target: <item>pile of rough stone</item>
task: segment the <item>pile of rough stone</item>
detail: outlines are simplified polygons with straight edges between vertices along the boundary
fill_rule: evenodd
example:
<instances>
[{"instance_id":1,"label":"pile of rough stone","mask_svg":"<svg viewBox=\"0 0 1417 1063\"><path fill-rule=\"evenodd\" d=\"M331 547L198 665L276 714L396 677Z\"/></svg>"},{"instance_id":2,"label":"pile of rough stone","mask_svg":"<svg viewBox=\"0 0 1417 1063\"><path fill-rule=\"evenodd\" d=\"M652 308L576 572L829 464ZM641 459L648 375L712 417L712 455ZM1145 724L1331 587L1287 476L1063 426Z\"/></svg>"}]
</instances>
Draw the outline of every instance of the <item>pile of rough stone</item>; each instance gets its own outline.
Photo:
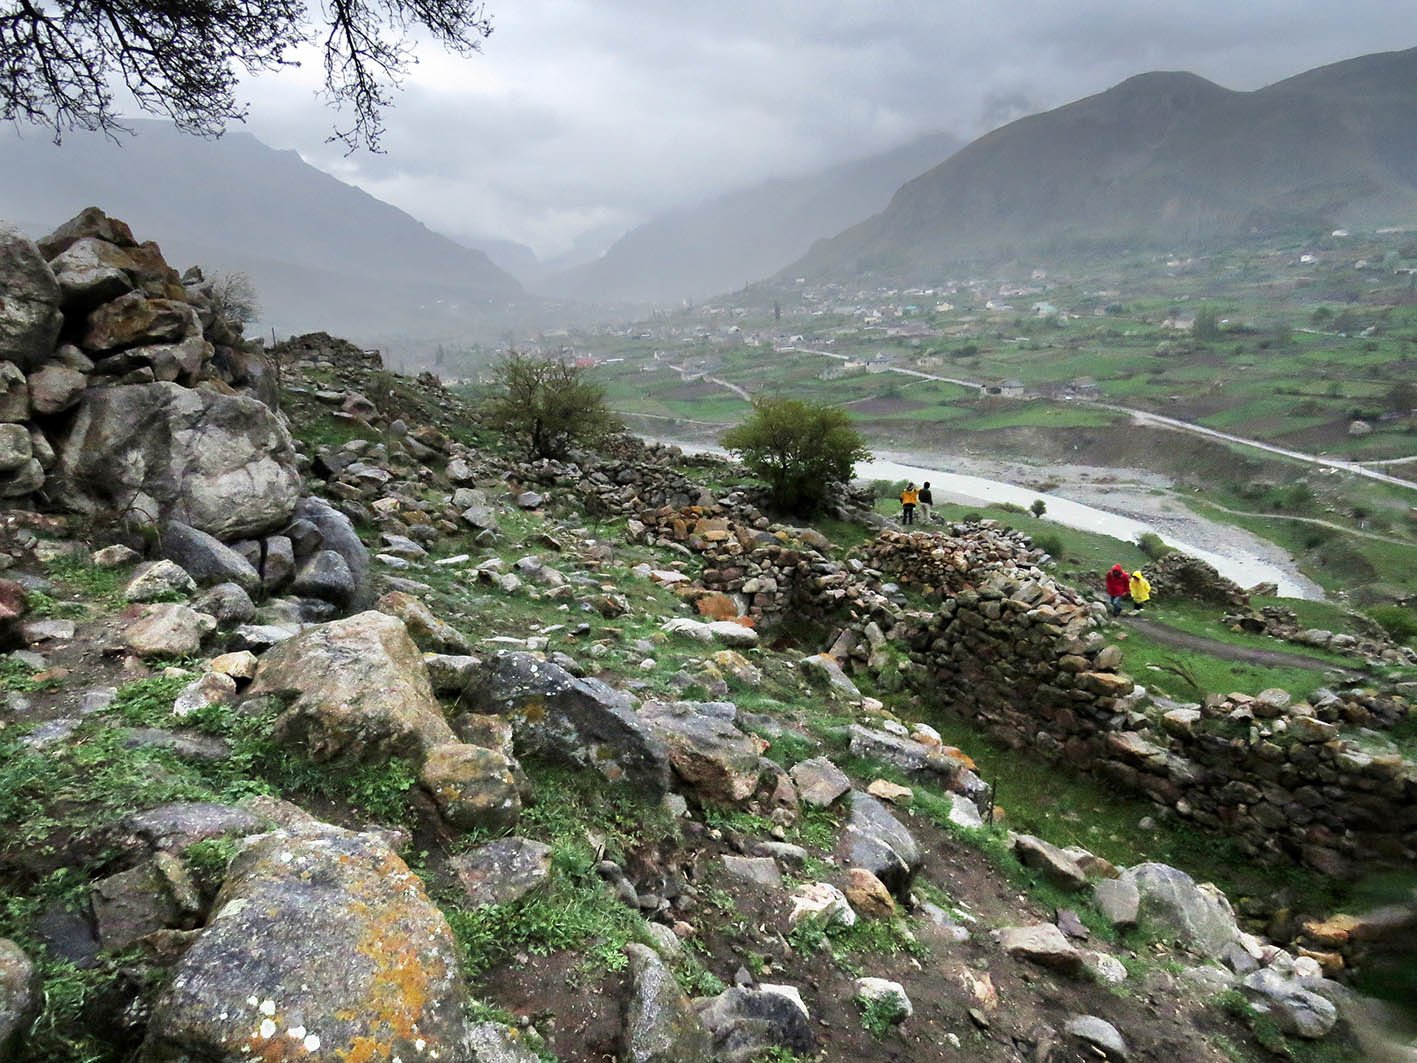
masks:
<instances>
[{"instance_id":1,"label":"pile of rough stone","mask_svg":"<svg viewBox=\"0 0 1417 1063\"><path fill-rule=\"evenodd\" d=\"M1417 650L1394 643L1375 623L1354 613L1352 617L1354 624L1363 626L1360 634L1355 634L1303 627L1293 611L1282 606L1267 606L1259 610L1236 611L1222 617L1222 622L1233 629L1266 635L1301 645L1322 649L1347 656L1391 664L1417 664Z\"/></svg>"},{"instance_id":2,"label":"pile of rough stone","mask_svg":"<svg viewBox=\"0 0 1417 1063\"><path fill-rule=\"evenodd\" d=\"M176 562L199 584L236 583L249 593L291 590L298 596L347 608L359 593L364 560L352 528L325 507L304 502L293 440L268 401L274 382L261 348L243 343L237 326L217 314L209 285L195 269L182 278L166 264L156 243L138 243L126 224L90 207L36 244L12 232L0 232L0 497L21 508L35 501L82 514L102 537L136 543L139 528L154 532L155 554Z\"/></svg>"}]
</instances>

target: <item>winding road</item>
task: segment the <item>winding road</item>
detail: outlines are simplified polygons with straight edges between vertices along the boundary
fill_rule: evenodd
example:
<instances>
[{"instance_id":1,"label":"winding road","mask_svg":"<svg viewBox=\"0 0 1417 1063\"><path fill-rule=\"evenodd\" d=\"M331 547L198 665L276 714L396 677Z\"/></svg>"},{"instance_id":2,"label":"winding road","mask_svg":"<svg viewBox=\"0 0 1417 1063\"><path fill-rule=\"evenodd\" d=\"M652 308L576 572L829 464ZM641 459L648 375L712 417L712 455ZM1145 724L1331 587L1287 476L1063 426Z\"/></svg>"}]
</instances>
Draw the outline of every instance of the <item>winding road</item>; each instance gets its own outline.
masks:
<instances>
[{"instance_id":1,"label":"winding road","mask_svg":"<svg viewBox=\"0 0 1417 1063\"><path fill-rule=\"evenodd\" d=\"M1208 428L1186 421L1143 410L1101 402L1080 399L1077 404L1129 415L1134 423L1179 431L1270 453L1305 463L1416 491L1417 481L1390 475L1356 462L1324 457L1274 445ZM987 386L981 382L926 373L918 370L890 367L886 371L914 378L944 382L984 391ZM786 345L775 350L810 354L845 361L852 357L839 353ZM1398 459L1394 464L1411 459Z\"/></svg>"}]
</instances>

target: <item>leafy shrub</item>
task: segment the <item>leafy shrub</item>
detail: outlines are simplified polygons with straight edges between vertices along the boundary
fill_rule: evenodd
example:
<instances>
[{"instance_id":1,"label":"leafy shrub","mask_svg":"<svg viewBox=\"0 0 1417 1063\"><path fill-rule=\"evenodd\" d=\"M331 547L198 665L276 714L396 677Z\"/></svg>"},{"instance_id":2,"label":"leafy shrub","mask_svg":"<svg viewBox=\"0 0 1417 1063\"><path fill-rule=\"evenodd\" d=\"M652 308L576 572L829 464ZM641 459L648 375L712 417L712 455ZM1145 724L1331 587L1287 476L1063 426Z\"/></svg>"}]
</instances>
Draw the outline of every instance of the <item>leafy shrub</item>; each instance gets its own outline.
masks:
<instances>
[{"instance_id":1,"label":"leafy shrub","mask_svg":"<svg viewBox=\"0 0 1417 1063\"><path fill-rule=\"evenodd\" d=\"M1372 606L1367 612L1384 630L1393 641L1400 643L1407 643L1417 636L1417 611L1396 605Z\"/></svg>"},{"instance_id":2,"label":"leafy shrub","mask_svg":"<svg viewBox=\"0 0 1417 1063\"><path fill-rule=\"evenodd\" d=\"M1045 500L1041 498L1035 498L1028 508L1036 518L1041 518L1047 510L1047 505Z\"/></svg>"},{"instance_id":3,"label":"leafy shrub","mask_svg":"<svg viewBox=\"0 0 1417 1063\"><path fill-rule=\"evenodd\" d=\"M622 425L606 404L603 389L586 379L581 369L559 361L542 361L513 352L494 370L494 393L484 402L483 414L490 425L524 442L532 458L562 458L575 445L593 442L620 429Z\"/></svg>"},{"instance_id":4,"label":"leafy shrub","mask_svg":"<svg viewBox=\"0 0 1417 1063\"><path fill-rule=\"evenodd\" d=\"M1033 536L1033 541L1035 546L1045 551L1055 559L1061 560L1065 549L1062 538L1053 532Z\"/></svg>"},{"instance_id":5,"label":"leafy shrub","mask_svg":"<svg viewBox=\"0 0 1417 1063\"><path fill-rule=\"evenodd\" d=\"M1175 551L1174 549L1166 544L1159 535L1153 532L1145 532L1138 537L1137 542L1140 550L1153 560L1157 560Z\"/></svg>"},{"instance_id":6,"label":"leafy shrub","mask_svg":"<svg viewBox=\"0 0 1417 1063\"><path fill-rule=\"evenodd\" d=\"M846 483L853 477L855 463L871 457L862 436L852 427L847 413L839 408L808 403L793 399L772 397L756 399L751 417L722 436L722 445L740 459L754 475L767 482L775 503L794 513L809 514L818 509L832 485Z\"/></svg>"}]
</instances>

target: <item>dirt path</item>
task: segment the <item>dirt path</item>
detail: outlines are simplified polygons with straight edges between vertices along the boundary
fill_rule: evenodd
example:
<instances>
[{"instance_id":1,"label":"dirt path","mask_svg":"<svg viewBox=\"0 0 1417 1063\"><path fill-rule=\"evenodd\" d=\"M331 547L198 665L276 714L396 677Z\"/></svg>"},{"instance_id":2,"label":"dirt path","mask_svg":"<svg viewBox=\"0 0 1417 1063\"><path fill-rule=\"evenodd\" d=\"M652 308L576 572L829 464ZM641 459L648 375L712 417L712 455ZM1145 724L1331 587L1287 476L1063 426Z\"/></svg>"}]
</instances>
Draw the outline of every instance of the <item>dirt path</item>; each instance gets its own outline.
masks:
<instances>
[{"instance_id":1,"label":"dirt path","mask_svg":"<svg viewBox=\"0 0 1417 1063\"><path fill-rule=\"evenodd\" d=\"M1413 542L1351 528L1322 519L1279 513L1247 511L1233 509L1208 501L1204 504L1209 507L1234 516L1267 519L1279 519L1327 528L1345 534L1409 548L1414 546Z\"/></svg>"},{"instance_id":2,"label":"dirt path","mask_svg":"<svg viewBox=\"0 0 1417 1063\"><path fill-rule=\"evenodd\" d=\"M1302 654L1240 646L1177 629L1155 620L1125 613L1120 622L1123 627L1138 631L1160 643L1178 649L1198 652L1223 659L1271 667L1289 667L1322 672L1340 666Z\"/></svg>"}]
</instances>

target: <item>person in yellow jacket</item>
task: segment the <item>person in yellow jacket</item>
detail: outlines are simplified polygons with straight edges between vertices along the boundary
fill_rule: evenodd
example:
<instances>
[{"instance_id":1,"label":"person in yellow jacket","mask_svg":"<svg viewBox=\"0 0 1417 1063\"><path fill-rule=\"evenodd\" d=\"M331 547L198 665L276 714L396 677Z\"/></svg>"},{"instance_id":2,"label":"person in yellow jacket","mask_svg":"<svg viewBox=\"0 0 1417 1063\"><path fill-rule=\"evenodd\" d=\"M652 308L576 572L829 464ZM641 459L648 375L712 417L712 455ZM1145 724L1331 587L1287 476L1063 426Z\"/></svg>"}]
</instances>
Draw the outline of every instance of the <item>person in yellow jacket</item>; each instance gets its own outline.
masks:
<instances>
[{"instance_id":1,"label":"person in yellow jacket","mask_svg":"<svg viewBox=\"0 0 1417 1063\"><path fill-rule=\"evenodd\" d=\"M1129 589L1130 597L1136 610L1140 611L1145 603L1151 599L1151 586L1140 569L1131 574Z\"/></svg>"},{"instance_id":2,"label":"person in yellow jacket","mask_svg":"<svg viewBox=\"0 0 1417 1063\"><path fill-rule=\"evenodd\" d=\"M902 507L902 524L914 524L914 512L919 499L919 494L914 484L910 481L900 495Z\"/></svg>"}]
</instances>

